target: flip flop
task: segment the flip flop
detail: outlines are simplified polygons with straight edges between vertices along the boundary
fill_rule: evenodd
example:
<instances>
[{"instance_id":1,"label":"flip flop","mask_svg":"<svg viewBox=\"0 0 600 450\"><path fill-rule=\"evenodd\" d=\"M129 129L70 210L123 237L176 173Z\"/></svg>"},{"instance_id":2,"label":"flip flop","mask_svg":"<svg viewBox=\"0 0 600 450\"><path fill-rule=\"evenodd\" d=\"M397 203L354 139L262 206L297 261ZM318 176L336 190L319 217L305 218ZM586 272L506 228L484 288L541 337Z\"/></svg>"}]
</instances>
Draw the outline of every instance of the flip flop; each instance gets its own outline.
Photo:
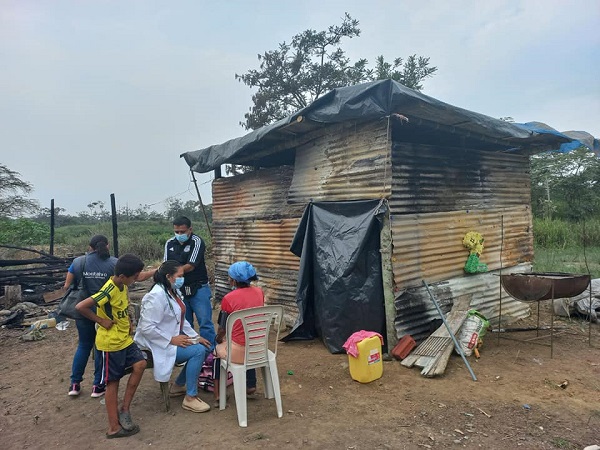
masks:
<instances>
[{"instance_id":1,"label":"flip flop","mask_svg":"<svg viewBox=\"0 0 600 450\"><path fill-rule=\"evenodd\" d=\"M130 430L126 430L122 427L117 433L111 434L106 433L106 438L109 439L127 437L131 436L138 433L140 429L138 425L134 425L134 427Z\"/></svg>"},{"instance_id":2,"label":"flip flop","mask_svg":"<svg viewBox=\"0 0 600 450\"><path fill-rule=\"evenodd\" d=\"M123 429L127 431L131 431L137 426L133 421L130 412L119 411L119 421ZM138 430L139 432L139 428L138 426Z\"/></svg>"}]
</instances>

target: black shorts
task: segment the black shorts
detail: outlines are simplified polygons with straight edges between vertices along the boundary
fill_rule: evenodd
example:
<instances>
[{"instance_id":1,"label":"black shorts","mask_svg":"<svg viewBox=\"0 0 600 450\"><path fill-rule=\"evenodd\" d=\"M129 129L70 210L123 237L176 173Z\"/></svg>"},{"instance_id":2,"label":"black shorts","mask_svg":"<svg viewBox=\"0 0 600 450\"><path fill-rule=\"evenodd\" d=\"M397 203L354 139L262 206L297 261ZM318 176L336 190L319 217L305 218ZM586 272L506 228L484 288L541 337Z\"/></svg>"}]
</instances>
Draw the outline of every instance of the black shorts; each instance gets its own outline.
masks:
<instances>
[{"instance_id":1,"label":"black shorts","mask_svg":"<svg viewBox=\"0 0 600 450\"><path fill-rule=\"evenodd\" d=\"M127 368L130 367L137 362L145 359L142 353L136 344L134 342L123 350L111 352L99 350L97 354L101 359L102 365L101 384L105 384L111 381L118 381L123 377Z\"/></svg>"}]
</instances>

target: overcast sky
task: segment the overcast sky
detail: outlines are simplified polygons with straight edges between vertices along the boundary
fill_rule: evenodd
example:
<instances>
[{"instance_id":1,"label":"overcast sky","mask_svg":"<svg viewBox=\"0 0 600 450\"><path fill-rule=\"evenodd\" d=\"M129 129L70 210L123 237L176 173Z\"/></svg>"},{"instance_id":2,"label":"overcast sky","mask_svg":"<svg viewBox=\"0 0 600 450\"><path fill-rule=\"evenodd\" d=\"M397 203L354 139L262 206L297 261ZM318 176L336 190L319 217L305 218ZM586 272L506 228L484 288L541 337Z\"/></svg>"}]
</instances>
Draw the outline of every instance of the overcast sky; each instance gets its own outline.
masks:
<instances>
[{"instance_id":1,"label":"overcast sky","mask_svg":"<svg viewBox=\"0 0 600 450\"><path fill-rule=\"evenodd\" d=\"M36 188L32 196L48 208L51 199L72 214L87 210L87 204L98 199L109 205L111 192L115 194L118 207L147 204L161 211L167 198L196 199L188 168L179 155L246 134L239 124L251 104L251 90L234 79L234 74L258 67L256 56L308 28L319 30L341 22L344 12L359 20L362 35L342 45L353 60L363 57L373 62L380 53L389 60L414 54L428 56L439 72L424 84L424 93L445 102L495 117L511 116L518 122L541 121L561 131L582 130L600 137L600 32L600 0L480 1L366 0L281 2L277 1L214 1L88 0L84 1L0 0L0 162L17 171ZM198 175L204 203L211 203L209 174Z\"/></svg>"}]
</instances>

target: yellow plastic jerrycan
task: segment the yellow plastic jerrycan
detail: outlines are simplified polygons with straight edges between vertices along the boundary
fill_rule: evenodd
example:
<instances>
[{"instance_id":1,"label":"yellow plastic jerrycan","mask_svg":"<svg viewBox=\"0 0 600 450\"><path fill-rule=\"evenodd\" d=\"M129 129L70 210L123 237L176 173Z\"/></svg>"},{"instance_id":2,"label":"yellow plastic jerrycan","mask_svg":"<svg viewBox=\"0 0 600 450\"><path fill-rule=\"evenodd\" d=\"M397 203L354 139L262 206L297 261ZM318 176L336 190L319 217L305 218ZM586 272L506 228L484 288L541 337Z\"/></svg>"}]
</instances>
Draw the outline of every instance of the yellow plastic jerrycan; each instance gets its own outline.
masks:
<instances>
[{"instance_id":1,"label":"yellow plastic jerrycan","mask_svg":"<svg viewBox=\"0 0 600 450\"><path fill-rule=\"evenodd\" d=\"M357 345L358 357L354 357L348 353L349 361L349 367L351 378L361 383L369 383L382 377L383 372L382 355L381 342L379 336L374 336L361 340Z\"/></svg>"}]
</instances>

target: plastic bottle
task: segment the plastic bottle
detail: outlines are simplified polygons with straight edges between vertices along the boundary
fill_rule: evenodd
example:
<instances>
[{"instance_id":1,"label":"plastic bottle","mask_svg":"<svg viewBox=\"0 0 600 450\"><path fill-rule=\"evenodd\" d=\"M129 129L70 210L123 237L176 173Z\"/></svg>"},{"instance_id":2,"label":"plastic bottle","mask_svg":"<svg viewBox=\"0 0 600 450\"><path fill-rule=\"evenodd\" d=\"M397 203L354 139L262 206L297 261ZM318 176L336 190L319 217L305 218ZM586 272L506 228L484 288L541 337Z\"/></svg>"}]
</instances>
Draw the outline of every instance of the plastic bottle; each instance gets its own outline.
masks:
<instances>
[{"instance_id":1,"label":"plastic bottle","mask_svg":"<svg viewBox=\"0 0 600 450\"><path fill-rule=\"evenodd\" d=\"M45 319L39 320L35 322L31 325L30 330L38 329L42 329L54 327L56 326L56 319L54 318L48 318L50 319Z\"/></svg>"},{"instance_id":2,"label":"plastic bottle","mask_svg":"<svg viewBox=\"0 0 600 450\"><path fill-rule=\"evenodd\" d=\"M62 321L57 323L55 328L61 331L67 330L66 329L70 323L68 320L64 320Z\"/></svg>"}]
</instances>

